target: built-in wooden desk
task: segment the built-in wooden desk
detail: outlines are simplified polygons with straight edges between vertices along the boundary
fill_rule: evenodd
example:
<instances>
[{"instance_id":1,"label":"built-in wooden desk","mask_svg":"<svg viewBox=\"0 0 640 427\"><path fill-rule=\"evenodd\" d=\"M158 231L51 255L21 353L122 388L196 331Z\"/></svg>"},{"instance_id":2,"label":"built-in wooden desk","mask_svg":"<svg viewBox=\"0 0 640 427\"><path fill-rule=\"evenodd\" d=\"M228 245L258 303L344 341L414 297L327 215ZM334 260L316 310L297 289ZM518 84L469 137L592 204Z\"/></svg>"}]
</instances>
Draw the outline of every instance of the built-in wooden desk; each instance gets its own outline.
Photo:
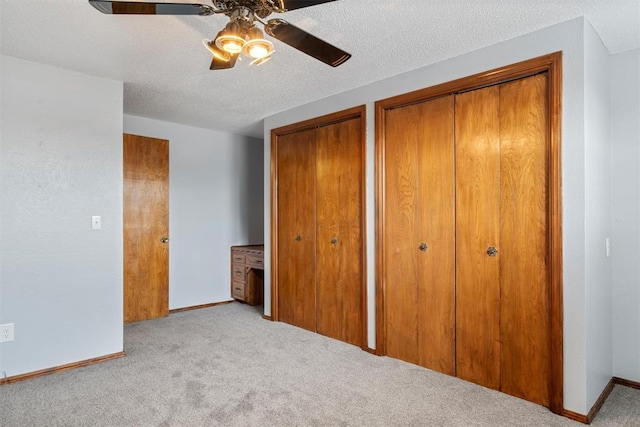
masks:
<instances>
[{"instance_id":1,"label":"built-in wooden desk","mask_svg":"<svg viewBox=\"0 0 640 427\"><path fill-rule=\"evenodd\" d=\"M258 305L263 303L264 251L264 245L247 245L243 246L231 246L231 295L234 299L245 302L250 305Z\"/></svg>"}]
</instances>

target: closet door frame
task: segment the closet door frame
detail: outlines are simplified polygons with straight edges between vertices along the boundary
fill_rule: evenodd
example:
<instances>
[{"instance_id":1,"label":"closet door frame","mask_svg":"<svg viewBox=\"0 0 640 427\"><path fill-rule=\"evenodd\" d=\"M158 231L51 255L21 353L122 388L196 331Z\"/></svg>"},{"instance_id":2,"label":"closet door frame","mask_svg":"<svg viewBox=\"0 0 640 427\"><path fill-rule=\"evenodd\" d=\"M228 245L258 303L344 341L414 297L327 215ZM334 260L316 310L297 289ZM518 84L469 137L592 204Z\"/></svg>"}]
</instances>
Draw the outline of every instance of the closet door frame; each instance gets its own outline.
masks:
<instances>
[{"instance_id":1,"label":"closet door frame","mask_svg":"<svg viewBox=\"0 0 640 427\"><path fill-rule=\"evenodd\" d=\"M562 238L561 173L561 125L562 103L562 51L550 54L416 91L381 100L375 103L375 195L376 217L375 221L376 303L376 354L384 356L386 352L385 296L386 288L384 281L385 273L384 257L385 251L384 233L385 215L385 114L389 110L441 97L510 81L541 73L547 73L548 77L549 168L548 185L548 253L549 312L550 360L549 409L556 414L563 414L563 319Z\"/></svg>"},{"instance_id":2,"label":"closet door frame","mask_svg":"<svg viewBox=\"0 0 640 427\"><path fill-rule=\"evenodd\" d=\"M297 132L330 125L353 119L360 119L361 129L361 169L360 190L361 204L360 221L362 241L360 259L362 268L361 275L360 291L362 300L361 306L362 322L363 327L361 349L367 350L368 323L367 302L367 275L366 252L367 245L366 224L366 187L365 183L366 175L366 106L362 105L315 118L277 128L271 130L271 172L270 177L271 201L271 321L279 321L278 302L279 297L278 286L279 281L278 258L278 143L281 136Z\"/></svg>"}]
</instances>

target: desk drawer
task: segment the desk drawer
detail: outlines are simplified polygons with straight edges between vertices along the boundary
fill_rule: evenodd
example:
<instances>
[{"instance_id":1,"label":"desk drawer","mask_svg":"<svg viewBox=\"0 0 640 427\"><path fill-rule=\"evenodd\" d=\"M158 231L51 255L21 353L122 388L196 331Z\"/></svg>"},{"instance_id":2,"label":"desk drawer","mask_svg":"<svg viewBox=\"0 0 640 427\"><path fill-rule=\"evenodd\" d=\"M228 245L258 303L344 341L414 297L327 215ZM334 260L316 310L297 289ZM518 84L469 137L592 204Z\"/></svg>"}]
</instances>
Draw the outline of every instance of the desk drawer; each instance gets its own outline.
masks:
<instances>
[{"instance_id":1,"label":"desk drawer","mask_svg":"<svg viewBox=\"0 0 640 427\"><path fill-rule=\"evenodd\" d=\"M232 268L232 279L235 281L240 281L244 282L245 280L245 266L243 265L234 264Z\"/></svg>"},{"instance_id":2,"label":"desk drawer","mask_svg":"<svg viewBox=\"0 0 640 427\"><path fill-rule=\"evenodd\" d=\"M244 263L246 258L245 254L239 253L232 253L232 262L237 263Z\"/></svg>"},{"instance_id":3,"label":"desk drawer","mask_svg":"<svg viewBox=\"0 0 640 427\"><path fill-rule=\"evenodd\" d=\"M256 257L248 255L246 257L246 262L248 265L262 269L264 264L264 259L261 257Z\"/></svg>"},{"instance_id":4,"label":"desk drawer","mask_svg":"<svg viewBox=\"0 0 640 427\"><path fill-rule=\"evenodd\" d=\"M241 282L232 281L232 286L231 293L233 298L235 298L243 300L245 299L245 284Z\"/></svg>"}]
</instances>

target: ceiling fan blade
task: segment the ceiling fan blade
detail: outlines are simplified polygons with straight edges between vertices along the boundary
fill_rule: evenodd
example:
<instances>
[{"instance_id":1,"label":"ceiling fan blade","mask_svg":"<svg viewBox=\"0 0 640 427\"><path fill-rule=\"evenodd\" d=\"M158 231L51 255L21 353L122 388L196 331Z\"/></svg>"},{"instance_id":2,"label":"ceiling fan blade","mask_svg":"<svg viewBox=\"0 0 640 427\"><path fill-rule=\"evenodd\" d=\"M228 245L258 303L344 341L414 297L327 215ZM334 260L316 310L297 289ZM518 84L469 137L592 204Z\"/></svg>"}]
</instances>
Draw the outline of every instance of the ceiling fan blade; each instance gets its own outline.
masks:
<instances>
[{"instance_id":1,"label":"ceiling fan blade","mask_svg":"<svg viewBox=\"0 0 640 427\"><path fill-rule=\"evenodd\" d=\"M317 5L320 4L336 1L337 0L283 0L284 6L284 10L287 11L299 9Z\"/></svg>"},{"instance_id":2,"label":"ceiling fan blade","mask_svg":"<svg viewBox=\"0 0 640 427\"><path fill-rule=\"evenodd\" d=\"M334 67L336 67L347 61L352 55L318 38L295 26L281 19L273 19L268 21L265 27L266 33L279 40L313 57L318 60Z\"/></svg>"},{"instance_id":3,"label":"ceiling fan blade","mask_svg":"<svg viewBox=\"0 0 640 427\"><path fill-rule=\"evenodd\" d=\"M234 67L239 55L240 54L234 54L236 55L231 55L231 57L229 61L224 61L220 59L219 59L215 56L213 56L212 61L210 66L210 70L216 70L229 69Z\"/></svg>"},{"instance_id":4,"label":"ceiling fan blade","mask_svg":"<svg viewBox=\"0 0 640 427\"><path fill-rule=\"evenodd\" d=\"M210 15L214 13L214 9L210 6L197 3L190 4L186 3L165 3L143 2L117 1L93 0L89 0L90 4L99 11L106 14L137 14L160 15Z\"/></svg>"}]
</instances>

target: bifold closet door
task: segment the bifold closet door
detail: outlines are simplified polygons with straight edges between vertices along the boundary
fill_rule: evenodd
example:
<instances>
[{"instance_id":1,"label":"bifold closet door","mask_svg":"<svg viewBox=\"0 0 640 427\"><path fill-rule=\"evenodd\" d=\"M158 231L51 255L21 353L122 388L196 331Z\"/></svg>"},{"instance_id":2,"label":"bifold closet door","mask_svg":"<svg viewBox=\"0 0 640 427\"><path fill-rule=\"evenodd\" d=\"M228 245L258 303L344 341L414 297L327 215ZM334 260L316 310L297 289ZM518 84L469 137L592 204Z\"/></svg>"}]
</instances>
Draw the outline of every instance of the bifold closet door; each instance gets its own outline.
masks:
<instances>
[{"instance_id":1,"label":"bifold closet door","mask_svg":"<svg viewBox=\"0 0 640 427\"><path fill-rule=\"evenodd\" d=\"M549 201L548 186L549 172L548 78L547 73L500 85L501 184L500 214L501 222L501 250L506 256L500 261L501 275L501 309L500 313L501 347L501 391L548 407L550 400L549 392L551 358L549 317L550 307L550 282L548 270L549 226L548 205Z\"/></svg>"},{"instance_id":2,"label":"bifold closet door","mask_svg":"<svg viewBox=\"0 0 640 427\"><path fill-rule=\"evenodd\" d=\"M385 312L386 346L387 355L448 374L454 375L455 258L454 161L454 96L445 97L387 111L385 123L385 209L384 216Z\"/></svg>"},{"instance_id":3,"label":"bifold closet door","mask_svg":"<svg viewBox=\"0 0 640 427\"><path fill-rule=\"evenodd\" d=\"M362 287L362 219L362 126L360 117L317 128L316 133L316 173L317 225L316 276L317 306L317 332L336 339L359 346L363 344Z\"/></svg>"},{"instance_id":4,"label":"bifold closet door","mask_svg":"<svg viewBox=\"0 0 640 427\"><path fill-rule=\"evenodd\" d=\"M315 259L316 255L316 161L315 129L280 136L278 143L278 183L277 187L278 197L278 232L279 297L278 302L279 320L312 331L316 331Z\"/></svg>"},{"instance_id":5,"label":"bifold closet door","mask_svg":"<svg viewBox=\"0 0 640 427\"><path fill-rule=\"evenodd\" d=\"M548 127L547 74L543 74L465 93L456 96L456 307L456 371L460 377L549 407L550 355L548 249Z\"/></svg>"},{"instance_id":6,"label":"bifold closet door","mask_svg":"<svg viewBox=\"0 0 640 427\"><path fill-rule=\"evenodd\" d=\"M456 96L456 257L456 371L458 377L491 388L500 389L500 258L488 256L489 247L499 248L500 214L500 163L499 86L493 86L484 89L476 90Z\"/></svg>"}]
</instances>

